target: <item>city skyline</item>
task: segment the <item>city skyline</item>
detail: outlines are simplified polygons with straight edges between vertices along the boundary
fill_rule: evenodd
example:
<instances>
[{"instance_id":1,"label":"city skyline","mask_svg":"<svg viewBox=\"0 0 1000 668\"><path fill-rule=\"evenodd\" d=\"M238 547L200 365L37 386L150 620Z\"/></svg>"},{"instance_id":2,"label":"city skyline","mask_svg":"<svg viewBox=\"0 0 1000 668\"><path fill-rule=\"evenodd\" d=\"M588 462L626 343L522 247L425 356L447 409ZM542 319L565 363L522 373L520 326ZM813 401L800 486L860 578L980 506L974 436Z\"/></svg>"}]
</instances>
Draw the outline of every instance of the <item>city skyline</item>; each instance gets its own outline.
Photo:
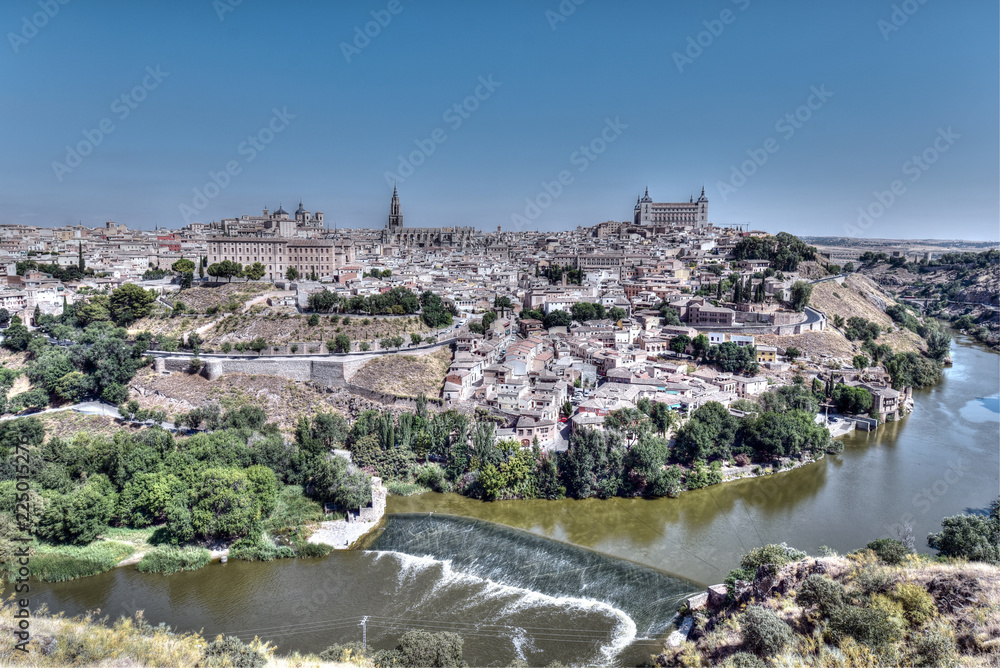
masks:
<instances>
[{"instance_id":1,"label":"city skyline","mask_svg":"<svg viewBox=\"0 0 1000 668\"><path fill-rule=\"evenodd\" d=\"M134 228L179 227L298 203L326 213L328 227L382 227L394 180L403 196L407 226L553 231L630 218L632 199L648 186L655 200L682 202L705 186L713 222L803 235L997 240L997 7L971 3L848 3L827 7L765 7L746 0L670 9L635 1L608 8L582 2L512 3L471 7L451 2L428 7L402 0L331 8L314 2L283 8L222 0L214 3L104 3L100 10L54 1L13 3L0 10L6 37L5 156L1 162L3 223L49 226L114 220ZM640 37L645 26L655 26L650 40Z\"/></svg>"}]
</instances>

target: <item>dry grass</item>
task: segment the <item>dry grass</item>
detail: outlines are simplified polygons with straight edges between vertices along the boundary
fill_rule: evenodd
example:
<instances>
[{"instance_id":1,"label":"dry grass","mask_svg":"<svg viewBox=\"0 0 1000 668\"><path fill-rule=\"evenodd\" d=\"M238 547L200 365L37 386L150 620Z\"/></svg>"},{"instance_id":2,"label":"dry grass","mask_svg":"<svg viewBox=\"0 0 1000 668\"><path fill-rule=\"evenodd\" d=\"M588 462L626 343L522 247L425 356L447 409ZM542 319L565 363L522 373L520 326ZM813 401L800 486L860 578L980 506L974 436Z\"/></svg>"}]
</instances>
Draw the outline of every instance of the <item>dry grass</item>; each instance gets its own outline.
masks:
<instances>
[{"instance_id":1,"label":"dry grass","mask_svg":"<svg viewBox=\"0 0 1000 668\"><path fill-rule=\"evenodd\" d=\"M834 358L845 361L849 364L854 355L860 353L860 341L849 341L831 325L835 315L839 315L846 319L856 316L866 318L884 328L895 328L894 322L875 304L879 299L887 305L894 304L892 298L868 278L852 273L842 286L831 280L814 286L810 304L827 314L829 325L825 332L808 332L795 336L762 335L757 337L758 343L786 348L792 346L799 348L805 356L815 356L821 358ZM904 329L879 336L878 342L888 344L897 352L920 352L924 346L922 339L914 333Z\"/></svg>"},{"instance_id":2,"label":"dry grass","mask_svg":"<svg viewBox=\"0 0 1000 668\"><path fill-rule=\"evenodd\" d=\"M352 379L352 383L369 389L401 396L415 397L422 393L429 397L436 397L440 395L444 379L453 358L448 348L442 348L429 355L387 355L374 359L363 367Z\"/></svg>"},{"instance_id":3,"label":"dry grass","mask_svg":"<svg viewBox=\"0 0 1000 668\"><path fill-rule=\"evenodd\" d=\"M101 668L170 668L201 665L204 649L210 642L198 633L176 633L148 624L139 612L134 619L122 618L113 623L98 619L94 615L70 619L48 615L45 609L33 610L30 625L31 639L28 653L16 651L10 634L18 624L13 615L15 608L9 605L0 610L0 629L7 640L0 648L0 666L16 666L28 668L60 668L73 665ZM317 656L295 654L285 657L274 656L273 649L265 643L255 641L250 645L268 655L268 668L344 668L371 665L365 662L349 663L321 661Z\"/></svg>"},{"instance_id":4,"label":"dry grass","mask_svg":"<svg viewBox=\"0 0 1000 668\"><path fill-rule=\"evenodd\" d=\"M147 427L123 423L113 418L104 416L88 415L67 410L57 412L41 414L36 416L43 424L48 438L56 437L65 438L71 438L81 431L89 434L110 437L120 431L136 432Z\"/></svg>"},{"instance_id":5,"label":"dry grass","mask_svg":"<svg viewBox=\"0 0 1000 668\"><path fill-rule=\"evenodd\" d=\"M983 563L955 562L932 562L926 556L911 555L899 566L883 564L867 550L847 557L809 558L783 566L776 579L776 588L768 595L718 612L695 614L696 626L704 631L694 642L686 642L679 650L667 649L660 665L723 665L727 657L743 649L739 615L750 604L760 605L776 612L794 631L794 642L779 656L771 657L768 665L837 667L858 666L911 665L917 659L916 646L926 634L941 631L955 639L957 651L952 665L971 666L1000 666L1000 568ZM868 604L858 585L873 569L885 573L889 597L900 584L916 585L931 595L936 609L931 620L910 623L902 642L876 651L848 637L834 647L826 633L828 624L816 610L799 606L795 600L795 591L810 574L820 573L845 585L853 604Z\"/></svg>"}]
</instances>

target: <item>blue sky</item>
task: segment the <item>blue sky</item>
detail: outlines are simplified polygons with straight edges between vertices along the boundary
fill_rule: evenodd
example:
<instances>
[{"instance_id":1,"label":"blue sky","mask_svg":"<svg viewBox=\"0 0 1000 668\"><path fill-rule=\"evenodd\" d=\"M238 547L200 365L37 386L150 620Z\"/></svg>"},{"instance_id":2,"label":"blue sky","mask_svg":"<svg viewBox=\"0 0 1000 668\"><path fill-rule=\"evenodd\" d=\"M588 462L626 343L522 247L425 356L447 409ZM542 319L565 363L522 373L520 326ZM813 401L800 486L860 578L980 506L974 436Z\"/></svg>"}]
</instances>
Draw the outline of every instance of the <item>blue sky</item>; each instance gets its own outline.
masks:
<instances>
[{"instance_id":1,"label":"blue sky","mask_svg":"<svg viewBox=\"0 0 1000 668\"><path fill-rule=\"evenodd\" d=\"M711 221L807 235L998 239L998 98L998 3L979 0L846 0L835 3L747 0L678 1L516 0L497 2L382 0L351 2L236 0L62 0L9 0L0 7L1 47L0 222L46 225L114 220L136 227L174 227L299 203L344 227L382 226L396 174L407 225L554 230L630 218L635 196L648 185L655 201L680 201L706 187Z\"/></svg>"}]
</instances>

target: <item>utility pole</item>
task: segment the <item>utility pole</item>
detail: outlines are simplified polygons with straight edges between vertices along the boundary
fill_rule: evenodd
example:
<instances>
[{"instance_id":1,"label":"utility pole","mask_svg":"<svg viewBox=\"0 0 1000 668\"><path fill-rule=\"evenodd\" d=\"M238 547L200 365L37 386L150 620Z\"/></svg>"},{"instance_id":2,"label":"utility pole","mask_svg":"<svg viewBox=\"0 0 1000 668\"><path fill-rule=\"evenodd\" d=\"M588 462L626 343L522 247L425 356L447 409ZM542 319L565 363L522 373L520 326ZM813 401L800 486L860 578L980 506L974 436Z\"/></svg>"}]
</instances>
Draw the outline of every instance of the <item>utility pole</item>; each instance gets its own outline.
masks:
<instances>
[{"instance_id":1,"label":"utility pole","mask_svg":"<svg viewBox=\"0 0 1000 668\"><path fill-rule=\"evenodd\" d=\"M362 628L363 632L363 647L365 651L367 648L367 630L366 623L367 625L368 616L364 616L359 624Z\"/></svg>"}]
</instances>

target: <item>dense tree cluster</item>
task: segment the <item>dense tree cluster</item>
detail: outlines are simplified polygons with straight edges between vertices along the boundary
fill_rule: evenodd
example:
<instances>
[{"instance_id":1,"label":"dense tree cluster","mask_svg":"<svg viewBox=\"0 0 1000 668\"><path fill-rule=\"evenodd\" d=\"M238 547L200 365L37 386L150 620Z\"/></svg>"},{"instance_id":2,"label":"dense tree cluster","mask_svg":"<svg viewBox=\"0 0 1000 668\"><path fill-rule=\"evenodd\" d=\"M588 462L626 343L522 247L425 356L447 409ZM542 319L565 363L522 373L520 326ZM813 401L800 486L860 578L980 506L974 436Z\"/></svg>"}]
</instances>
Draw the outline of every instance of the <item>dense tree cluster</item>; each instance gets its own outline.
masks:
<instances>
[{"instance_id":1,"label":"dense tree cluster","mask_svg":"<svg viewBox=\"0 0 1000 668\"><path fill-rule=\"evenodd\" d=\"M776 394L762 401L759 414L741 420L732 416L721 404L710 402L696 410L678 433L673 456L681 463L690 464L698 461L731 460L740 454L765 463L781 457L792 457L804 454L820 454L836 447L826 428L815 423L813 410L782 405L786 398ZM775 406L782 406L781 410L767 410Z\"/></svg>"},{"instance_id":2,"label":"dense tree cluster","mask_svg":"<svg viewBox=\"0 0 1000 668\"><path fill-rule=\"evenodd\" d=\"M338 312L374 315L409 315L417 312L422 306L416 294L403 287L396 287L386 292L368 296L357 295L350 297L346 296L342 297L327 289L320 291L309 296L308 303L311 310L324 313Z\"/></svg>"},{"instance_id":3,"label":"dense tree cluster","mask_svg":"<svg viewBox=\"0 0 1000 668\"><path fill-rule=\"evenodd\" d=\"M774 236L756 237L747 237L739 241L732 251L736 260L744 260L753 259L770 261L772 268L777 271L796 271L800 262L814 260L816 256L816 248L806 244L797 237L788 233L781 232Z\"/></svg>"},{"instance_id":4,"label":"dense tree cluster","mask_svg":"<svg viewBox=\"0 0 1000 668\"><path fill-rule=\"evenodd\" d=\"M27 365L23 372L32 382L32 389L18 396L8 405L6 398L5 376L0 376L0 387L3 391L0 406L10 412L28 408L39 408L47 406L51 400L76 402L87 396L96 396L116 405L128 398L127 385L139 368L149 362L143 355L150 345L149 335L140 335L133 341L126 340L126 331L107 321L94 322L82 330L62 323L75 322L74 309L69 308L61 319L42 315L40 324L43 330L50 330L59 337L75 341L74 345L67 347L50 345L46 337L28 331L22 324L13 324L5 333L4 346L11 351L28 351Z\"/></svg>"},{"instance_id":5,"label":"dense tree cluster","mask_svg":"<svg viewBox=\"0 0 1000 668\"><path fill-rule=\"evenodd\" d=\"M28 443L37 499L29 530L42 539L55 543L87 544L110 525L138 528L156 526L155 541L177 545L197 540L238 540L259 541L266 532L273 536L320 515L317 502L332 502L347 510L370 502L370 477L329 453L331 447L342 444L347 432L346 423L337 415L320 414L302 423L295 443L287 442L274 425L262 424L260 408L246 407L208 420L221 429L180 439L156 427L136 433L118 432L112 439L80 433L72 440L53 437L44 442L44 429L35 417L0 423L0 450L9 453L14 443ZM0 471L0 487L13 487L16 470L9 458Z\"/></svg>"}]
</instances>

